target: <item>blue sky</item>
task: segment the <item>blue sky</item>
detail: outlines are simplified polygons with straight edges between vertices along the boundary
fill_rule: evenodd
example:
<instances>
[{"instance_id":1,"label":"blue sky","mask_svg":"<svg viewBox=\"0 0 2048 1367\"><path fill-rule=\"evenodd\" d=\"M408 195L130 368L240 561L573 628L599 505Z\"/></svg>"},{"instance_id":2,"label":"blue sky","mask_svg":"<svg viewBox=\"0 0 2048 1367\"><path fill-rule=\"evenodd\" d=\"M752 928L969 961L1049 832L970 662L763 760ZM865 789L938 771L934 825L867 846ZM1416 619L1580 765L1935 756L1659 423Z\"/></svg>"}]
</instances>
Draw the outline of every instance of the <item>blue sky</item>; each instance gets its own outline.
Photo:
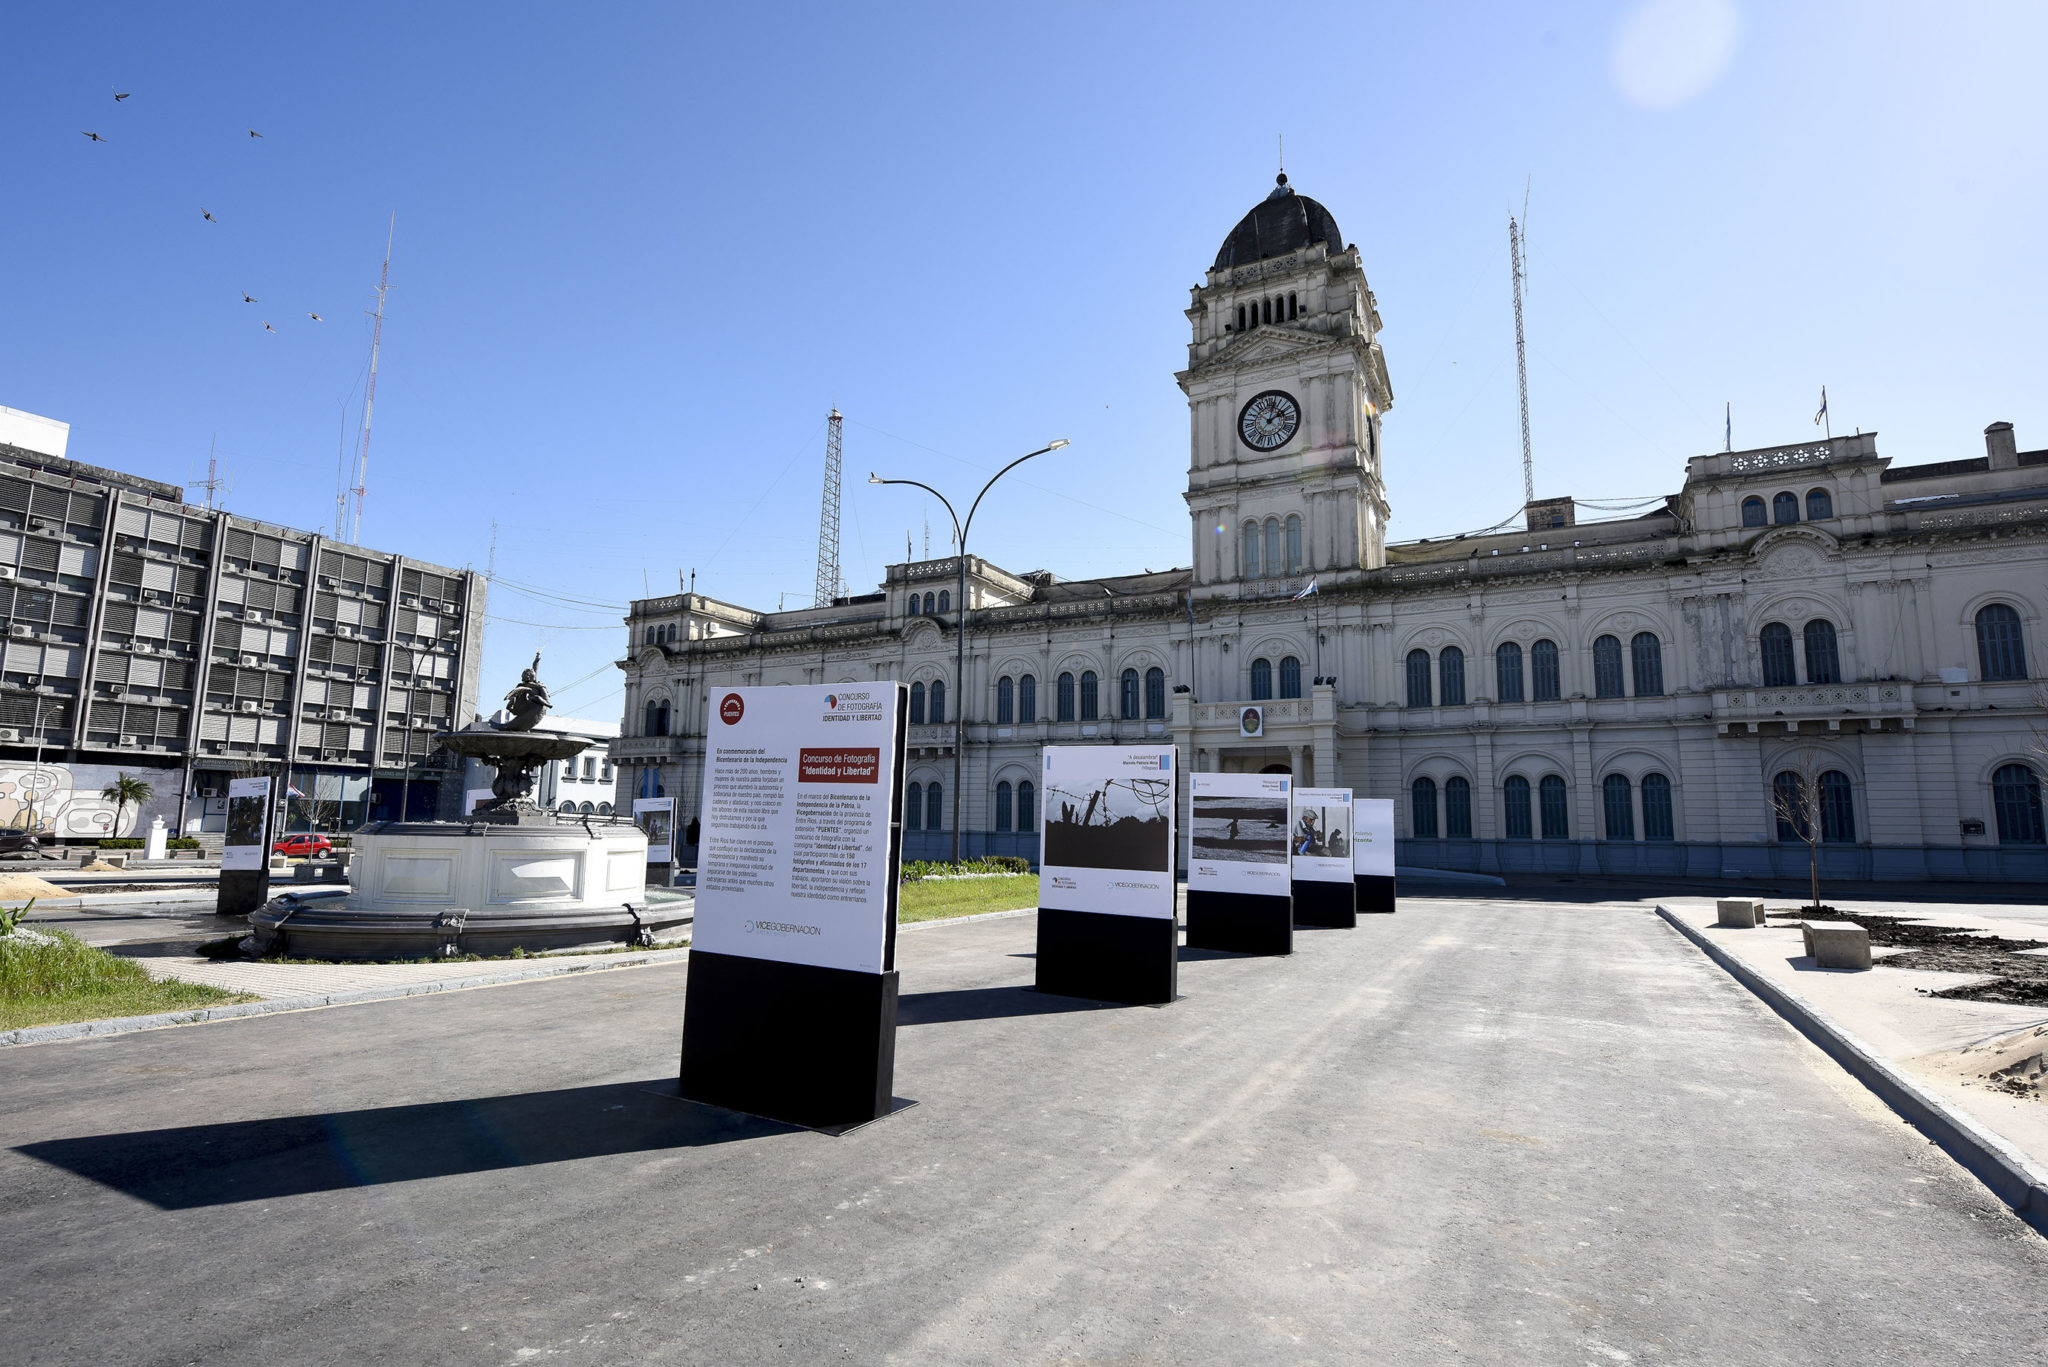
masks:
<instances>
[{"instance_id":1,"label":"blue sky","mask_svg":"<svg viewBox=\"0 0 2048 1367\"><path fill-rule=\"evenodd\" d=\"M2022 450L2048 446L2048 262L2040 251L2048 162L2035 86L2048 15L2040 5L1768 4L1657 0L1650 4L1245 6L10 6L0 18L6 327L0 329L0 403L71 422L73 456L179 483L200 474L216 440L237 512L305 528L332 525L338 446L356 431L373 288L391 214L398 222L362 540L451 565L494 563L505 580L600 605L669 589L694 566L700 591L761 608L810 598L826 409L847 413L844 578L863 592L924 528L921 495L862 483L869 469L971 493L1002 462L1062 435L1074 444L1009 477L978 518L972 549L1006 566L1080 576L1188 564L1183 308L1224 235L1271 184L1279 133L1293 183L1332 209L1377 292L1394 392L1385 452L1398 539L1491 525L1521 503L1505 220L1531 178L1528 325L1538 494L1620 499L1674 490L1688 456L1720 448L1726 401L1739 447L1802 440L1825 382L1837 431L1872 429L1899 463L1977 456L1988 421L2013 420ZM541 645L565 713L617 715L617 612L530 596L503 582L491 594L486 696Z\"/></svg>"}]
</instances>

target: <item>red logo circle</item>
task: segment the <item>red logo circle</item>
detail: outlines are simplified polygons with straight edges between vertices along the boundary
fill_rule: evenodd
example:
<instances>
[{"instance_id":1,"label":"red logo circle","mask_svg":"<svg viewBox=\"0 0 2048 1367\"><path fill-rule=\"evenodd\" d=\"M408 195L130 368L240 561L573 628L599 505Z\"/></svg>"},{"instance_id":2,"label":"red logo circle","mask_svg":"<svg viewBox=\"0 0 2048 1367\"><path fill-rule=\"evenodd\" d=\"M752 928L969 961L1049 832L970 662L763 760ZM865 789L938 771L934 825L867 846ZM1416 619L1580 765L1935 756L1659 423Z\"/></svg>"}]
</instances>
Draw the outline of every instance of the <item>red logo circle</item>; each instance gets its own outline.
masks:
<instances>
[{"instance_id":1,"label":"red logo circle","mask_svg":"<svg viewBox=\"0 0 2048 1367\"><path fill-rule=\"evenodd\" d=\"M728 693L720 703L720 718L727 725L737 724L742 718L744 711L743 699L736 693Z\"/></svg>"}]
</instances>

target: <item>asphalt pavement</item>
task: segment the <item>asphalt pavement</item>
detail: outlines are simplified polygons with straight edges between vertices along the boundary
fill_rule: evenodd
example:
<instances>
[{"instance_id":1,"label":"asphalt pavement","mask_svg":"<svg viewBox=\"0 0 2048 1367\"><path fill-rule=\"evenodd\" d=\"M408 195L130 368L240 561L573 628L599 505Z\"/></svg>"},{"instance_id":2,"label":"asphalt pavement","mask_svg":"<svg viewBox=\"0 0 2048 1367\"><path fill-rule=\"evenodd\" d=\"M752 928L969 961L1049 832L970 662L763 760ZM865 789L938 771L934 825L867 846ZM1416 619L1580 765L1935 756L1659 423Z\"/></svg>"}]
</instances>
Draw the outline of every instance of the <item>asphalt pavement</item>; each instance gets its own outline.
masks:
<instances>
[{"instance_id":1,"label":"asphalt pavement","mask_svg":"<svg viewBox=\"0 0 2048 1367\"><path fill-rule=\"evenodd\" d=\"M839 1139L692 1106L672 1098L685 969L671 965L0 1052L0 1355L11 1363L848 1362L1700 1363L2041 1362L2048 1337L2048 1245L1645 908L1421 900L1351 931L1303 931L1285 960L1187 953L1176 1004L1115 1009L1031 993L1031 915L905 933L896 1091L919 1105Z\"/></svg>"}]
</instances>

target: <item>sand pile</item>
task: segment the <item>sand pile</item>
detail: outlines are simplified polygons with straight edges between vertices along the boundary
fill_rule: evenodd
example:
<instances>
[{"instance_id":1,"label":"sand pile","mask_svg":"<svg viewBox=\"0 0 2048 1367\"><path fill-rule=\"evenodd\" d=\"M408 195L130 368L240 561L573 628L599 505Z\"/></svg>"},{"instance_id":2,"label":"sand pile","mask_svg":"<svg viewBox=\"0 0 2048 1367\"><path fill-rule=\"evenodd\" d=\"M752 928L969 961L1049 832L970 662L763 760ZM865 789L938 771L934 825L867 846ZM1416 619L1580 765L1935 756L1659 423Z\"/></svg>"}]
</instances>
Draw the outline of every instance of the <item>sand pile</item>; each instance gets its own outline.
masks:
<instances>
[{"instance_id":1,"label":"sand pile","mask_svg":"<svg viewBox=\"0 0 2048 1367\"><path fill-rule=\"evenodd\" d=\"M43 899L75 897L76 893L57 886L29 873L15 872L0 874L0 902L22 901L30 898Z\"/></svg>"}]
</instances>

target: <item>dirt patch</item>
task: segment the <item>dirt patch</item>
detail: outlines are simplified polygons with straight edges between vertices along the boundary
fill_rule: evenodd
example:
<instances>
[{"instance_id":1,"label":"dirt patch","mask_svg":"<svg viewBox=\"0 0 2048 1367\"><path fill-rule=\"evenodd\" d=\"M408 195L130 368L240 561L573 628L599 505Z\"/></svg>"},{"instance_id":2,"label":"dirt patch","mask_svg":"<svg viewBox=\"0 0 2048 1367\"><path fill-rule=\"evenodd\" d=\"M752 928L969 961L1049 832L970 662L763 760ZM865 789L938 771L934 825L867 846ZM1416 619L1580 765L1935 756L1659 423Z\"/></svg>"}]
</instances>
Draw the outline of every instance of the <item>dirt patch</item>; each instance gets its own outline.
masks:
<instances>
[{"instance_id":1,"label":"dirt patch","mask_svg":"<svg viewBox=\"0 0 2048 1367\"><path fill-rule=\"evenodd\" d=\"M1930 1056L1922 1062L1952 1074L1962 1084L2028 1100L2048 1102L2048 1025L2034 1025L1945 1054Z\"/></svg>"},{"instance_id":2,"label":"dirt patch","mask_svg":"<svg viewBox=\"0 0 2048 1367\"><path fill-rule=\"evenodd\" d=\"M2005 937L1897 917L1829 909L1824 913L1827 919L1849 920L1868 930L1872 947L1896 947L1911 951L1883 958L1880 967L1990 975L1990 981L1925 993L1936 997L2032 1006L2048 1006L2048 957L2024 954L2017 951L2048 948L2048 942ZM1767 918L1791 922L1816 916L1812 908L1768 910Z\"/></svg>"},{"instance_id":3,"label":"dirt patch","mask_svg":"<svg viewBox=\"0 0 2048 1367\"><path fill-rule=\"evenodd\" d=\"M72 897L78 895L28 873L0 873L0 901L14 901L32 898L48 900Z\"/></svg>"}]
</instances>

